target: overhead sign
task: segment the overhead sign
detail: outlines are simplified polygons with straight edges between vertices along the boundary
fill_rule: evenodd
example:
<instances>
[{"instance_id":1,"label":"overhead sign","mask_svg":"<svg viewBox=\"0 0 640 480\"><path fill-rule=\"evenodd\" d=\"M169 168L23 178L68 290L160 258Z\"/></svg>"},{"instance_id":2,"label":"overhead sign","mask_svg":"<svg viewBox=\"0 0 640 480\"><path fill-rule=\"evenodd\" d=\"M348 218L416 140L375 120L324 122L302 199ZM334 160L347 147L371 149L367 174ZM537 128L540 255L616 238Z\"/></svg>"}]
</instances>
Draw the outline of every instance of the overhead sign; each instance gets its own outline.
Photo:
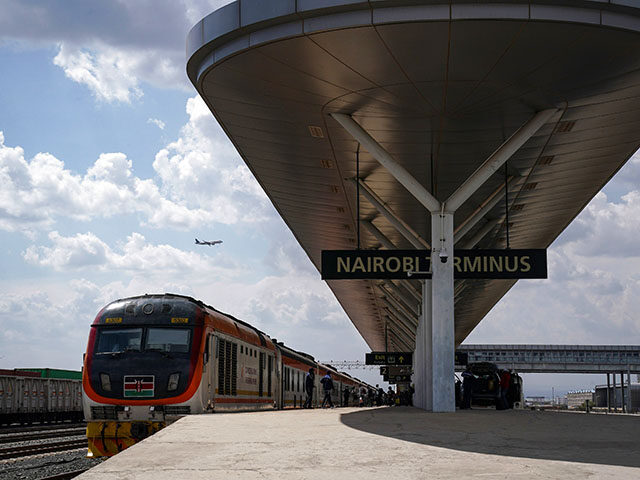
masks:
<instances>
[{"instance_id":1,"label":"overhead sign","mask_svg":"<svg viewBox=\"0 0 640 480\"><path fill-rule=\"evenodd\" d=\"M431 278L431 250L323 250L322 255L321 275L323 280L354 279L384 279ZM453 258L448 260L453 263L455 279L502 279L547 278L546 249L462 250L456 249Z\"/></svg>"},{"instance_id":2,"label":"overhead sign","mask_svg":"<svg viewBox=\"0 0 640 480\"><path fill-rule=\"evenodd\" d=\"M412 367L408 365L402 366L393 365L391 366L380 366L380 375L395 375L412 374Z\"/></svg>"},{"instance_id":3,"label":"overhead sign","mask_svg":"<svg viewBox=\"0 0 640 480\"><path fill-rule=\"evenodd\" d=\"M406 383L411 382L411 375L404 374L402 375L388 375L388 382L393 384L402 383Z\"/></svg>"},{"instance_id":4,"label":"overhead sign","mask_svg":"<svg viewBox=\"0 0 640 480\"><path fill-rule=\"evenodd\" d=\"M365 364L368 365L412 365L412 352L373 352L365 354Z\"/></svg>"}]
</instances>

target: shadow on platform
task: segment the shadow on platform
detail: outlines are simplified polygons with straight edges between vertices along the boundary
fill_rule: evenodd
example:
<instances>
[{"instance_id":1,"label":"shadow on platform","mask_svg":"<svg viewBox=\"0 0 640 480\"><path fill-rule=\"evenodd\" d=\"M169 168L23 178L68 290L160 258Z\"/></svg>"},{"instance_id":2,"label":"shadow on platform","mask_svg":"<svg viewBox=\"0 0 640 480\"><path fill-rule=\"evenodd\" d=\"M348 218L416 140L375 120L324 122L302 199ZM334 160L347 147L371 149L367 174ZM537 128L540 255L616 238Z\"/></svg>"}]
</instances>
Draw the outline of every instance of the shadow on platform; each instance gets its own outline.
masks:
<instances>
[{"instance_id":1,"label":"shadow on platform","mask_svg":"<svg viewBox=\"0 0 640 480\"><path fill-rule=\"evenodd\" d=\"M635 416L594 415L516 410L500 411L486 409L461 411L454 413L432 413L411 407L395 407L362 410L341 415L341 422L349 427L369 433L421 444L468 452L516 457L632 467L640 467L640 418Z\"/></svg>"}]
</instances>

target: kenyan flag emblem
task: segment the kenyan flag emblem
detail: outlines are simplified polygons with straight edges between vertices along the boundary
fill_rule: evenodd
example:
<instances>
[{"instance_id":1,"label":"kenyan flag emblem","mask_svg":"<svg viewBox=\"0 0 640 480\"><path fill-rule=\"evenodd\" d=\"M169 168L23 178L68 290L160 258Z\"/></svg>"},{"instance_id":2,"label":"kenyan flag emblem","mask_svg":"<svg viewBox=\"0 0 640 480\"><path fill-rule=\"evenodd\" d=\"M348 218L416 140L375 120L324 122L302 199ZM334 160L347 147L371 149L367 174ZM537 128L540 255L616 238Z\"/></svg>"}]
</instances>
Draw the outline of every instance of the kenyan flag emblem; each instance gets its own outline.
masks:
<instances>
[{"instance_id":1,"label":"kenyan flag emblem","mask_svg":"<svg viewBox=\"0 0 640 480\"><path fill-rule=\"evenodd\" d=\"M137 375L135 376L124 376L124 398L152 398L154 395L154 375Z\"/></svg>"}]
</instances>

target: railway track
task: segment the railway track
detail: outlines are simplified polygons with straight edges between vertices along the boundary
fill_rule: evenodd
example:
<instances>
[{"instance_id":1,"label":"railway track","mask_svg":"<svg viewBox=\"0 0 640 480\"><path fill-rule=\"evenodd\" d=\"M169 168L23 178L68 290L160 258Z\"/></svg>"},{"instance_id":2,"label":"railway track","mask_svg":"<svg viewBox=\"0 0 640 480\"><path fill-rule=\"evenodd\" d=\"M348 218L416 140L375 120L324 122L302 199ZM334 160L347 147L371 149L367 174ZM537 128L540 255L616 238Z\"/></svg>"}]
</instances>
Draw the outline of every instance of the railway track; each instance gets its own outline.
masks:
<instances>
[{"instance_id":1,"label":"railway track","mask_svg":"<svg viewBox=\"0 0 640 480\"><path fill-rule=\"evenodd\" d=\"M62 436L84 435L86 431L86 427L82 427L70 428L66 427L63 429L57 429L45 431L39 431L22 433L0 434L0 444L20 442L52 438L58 438Z\"/></svg>"},{"instance_id":2,"label":"railway track","mask_svg":"<svg viewBox=\"0 0 640 480\"><path fill-rule=\"evenodd\" d=\"M37 455L45 453L57 453L82 448L86 448L88 440L84 439L68 440L50 443L42 443L26 445L19 445L2 448L0 448L0 460L6 459L10 459L33 455Z\"/></svg>"},{"instance_id":3,"label":"railway track","mask_svg":"<svg viewBox=\"0 0 640 480\"><path fill-rule=\"evenodd\" d=\"M75 422L73 423L65 423L49 424L35 425L15 427L0 427L0 436L5 434L20 433L24 433L38 431L60 430L77 428L82 427L86 427L86 422Z\"/></svg>"}]
</instances>

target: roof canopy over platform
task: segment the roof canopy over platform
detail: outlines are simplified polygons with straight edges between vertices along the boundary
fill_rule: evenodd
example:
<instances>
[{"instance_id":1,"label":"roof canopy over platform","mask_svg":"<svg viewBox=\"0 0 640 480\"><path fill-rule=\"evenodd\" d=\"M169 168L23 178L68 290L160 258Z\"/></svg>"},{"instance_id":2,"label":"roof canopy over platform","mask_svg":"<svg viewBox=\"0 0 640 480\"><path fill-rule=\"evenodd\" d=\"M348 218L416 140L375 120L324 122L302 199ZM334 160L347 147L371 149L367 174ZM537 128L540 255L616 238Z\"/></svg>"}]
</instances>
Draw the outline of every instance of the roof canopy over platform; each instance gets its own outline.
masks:
<instances>
[{"instance_id":1,"label":"roof canopy over platform","mask_svg":"<svg viewBox=\"0 0 640 480\"><path fill-rule=\"evenodd\" d=\"M323 249L353 249L357 247L356 159L359 154L361 186L360 192L361 248L414 248L431 235L430 213L330 115L335 112L349 115L397 162L441 202L447 199L503 142L541 110L559 109L508 161L506 169L496 172L455 213L456 246L505 249L507 223L511 248L547 248L640 145L640 10L633 1L542 1L498 3L487 1L450 1L240 0L221 8L199 22L188 35L188 75L316 267ZM419 281L335 280L328 283L348 315L373 350L385 350L385 323L389 350L412 350L419 311ZM455 339L459 344L515 282L511 280L457 280L455 290ZM382 212L385 208L413 232L412 242ZM505 214L504 180L508 181L508 223Z\"/></svg>"}]
</instances>

